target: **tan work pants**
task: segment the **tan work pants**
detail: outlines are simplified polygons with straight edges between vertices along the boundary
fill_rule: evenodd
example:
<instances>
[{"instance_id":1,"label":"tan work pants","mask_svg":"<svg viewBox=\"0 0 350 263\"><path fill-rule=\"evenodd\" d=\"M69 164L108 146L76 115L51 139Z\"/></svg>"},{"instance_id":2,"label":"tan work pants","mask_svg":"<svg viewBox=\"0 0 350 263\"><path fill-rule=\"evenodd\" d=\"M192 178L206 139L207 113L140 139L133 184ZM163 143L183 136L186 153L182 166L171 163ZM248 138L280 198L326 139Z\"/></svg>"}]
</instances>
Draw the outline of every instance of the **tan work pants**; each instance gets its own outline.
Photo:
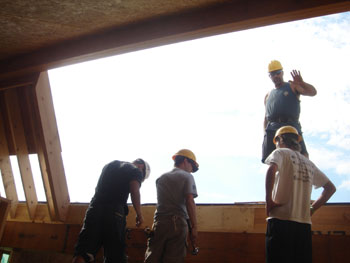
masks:
<instances>
[{"instance_id":1,"label":"tan work pants","mask_svg":"<svg viewBox=\"0 0 350 263\"><path fill-rule=\"evenodd\" d=\"M188 226L185 218L173 215L174 216L158 216L155 220L153 226L153 234L148 240L147 249L145 255L145 263L183 263L186 255L187 244L186 243L187 240Z\"/></svg>"}]
</instances>

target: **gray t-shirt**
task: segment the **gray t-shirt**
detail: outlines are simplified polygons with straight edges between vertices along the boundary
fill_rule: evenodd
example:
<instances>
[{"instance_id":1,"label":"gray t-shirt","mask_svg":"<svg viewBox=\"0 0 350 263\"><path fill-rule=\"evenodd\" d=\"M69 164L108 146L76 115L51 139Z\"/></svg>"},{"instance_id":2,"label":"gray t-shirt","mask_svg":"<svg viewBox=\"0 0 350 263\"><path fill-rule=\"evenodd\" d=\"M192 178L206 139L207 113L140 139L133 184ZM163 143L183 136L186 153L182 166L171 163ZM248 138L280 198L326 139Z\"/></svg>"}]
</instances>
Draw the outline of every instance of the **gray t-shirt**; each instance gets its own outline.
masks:
<instances>
[{"instance_id":1,"label":"gray t-shirt","mask_svg":"<svg viewBox=\"0 0 350 263\"><path fill-rule=\"evenodd\" d=\"M157 193L157 197L158 201L155 216L156 217L160 215L176 215L185 217L187 220L188 216L186 205L186 198L187 194L193 194L194 198L198 196L196 186L193 175L179 168L175 168L169 172L164 174L157 179L156 183Z\"/></svg>"}]
</instances>

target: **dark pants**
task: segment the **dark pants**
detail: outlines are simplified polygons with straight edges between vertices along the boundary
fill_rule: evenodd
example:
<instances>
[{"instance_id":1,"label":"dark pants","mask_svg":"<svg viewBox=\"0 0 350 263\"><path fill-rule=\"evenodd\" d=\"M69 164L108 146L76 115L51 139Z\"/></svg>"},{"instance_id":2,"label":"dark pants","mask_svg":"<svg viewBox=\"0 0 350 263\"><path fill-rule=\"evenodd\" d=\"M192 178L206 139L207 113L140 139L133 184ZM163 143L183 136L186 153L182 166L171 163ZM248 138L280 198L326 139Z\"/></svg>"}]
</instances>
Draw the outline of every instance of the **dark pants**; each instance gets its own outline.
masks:
<instances>
[{"instance_id":1,"label":"dark pants","mask_svg":"<svg viewBox=\"0 0 350 263\"><path fill-rule=\"evenodd\" d=\"M262 146L262 163L264 163L266 158L273 152L276 148L275 144L273 143L273 139L275 135L276 131L274 130L266 130ZM301 147L301 154L308 154L304 140L303 140L299 143Z\"/></svg>"},{"instance_id":2,"label":"dark pants","mask_svg":"<svg viewBox=\"0 0 350 263\"><path fill-rule=\"evenodd\" d=\"M86 213L83 226L79 235L78 241L75 247L75 256L82 256L87 263L89 258L95 259L96 255L102 246L104 250L104 263L126 262L125 248L126 246L125 241L126 219L124 213L124 207L120 206L116 207L103 205L93 206L89 207Z\"/></svg>"},{"instance_id":3,"label":"dark pants","mask_svg":"<svg viewBox=\"0 0 350 263\"><path fill-rule=\"evenodd\" d=\"M266 237L265 241L266 245L266 263L312 263L312 244L311 225L292 221L275 219L269 219L267 225Z\"/></svg>"}]
</instances>

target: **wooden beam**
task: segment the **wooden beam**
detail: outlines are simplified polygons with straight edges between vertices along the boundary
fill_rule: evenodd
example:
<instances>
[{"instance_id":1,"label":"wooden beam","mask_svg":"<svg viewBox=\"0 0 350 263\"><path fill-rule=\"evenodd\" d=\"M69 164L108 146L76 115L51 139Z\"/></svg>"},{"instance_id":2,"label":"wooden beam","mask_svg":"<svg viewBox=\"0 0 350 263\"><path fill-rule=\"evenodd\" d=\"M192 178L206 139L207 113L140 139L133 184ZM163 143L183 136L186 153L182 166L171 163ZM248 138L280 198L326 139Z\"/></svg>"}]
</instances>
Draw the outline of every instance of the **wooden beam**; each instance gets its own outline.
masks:
<instances>
[{"instance_id":1,"label":"wooden beam","mask_svg":"<svg viewBox=\"0 0 350 263\"><path fill-rule=\"evenodd\" d=\"M166 16L153 18L139 23L111 29L104 32L67 41L60 44L44 48L28 54L0 61L0 78L28 72L39 72L61 66L138 50L204 37L241 30L324 15L340 12L350 11L350 2L345 0L306 0L302 1L290 0L279 1L273 0L238 0L236 1L223 1L211 6Z\"/></svg>"},{"instance_id":2,"label":"wooden beam","mask_svg":"<svg viewBox=\"0 0 350 263\"><path fill-rule=\"evenodd\" d=\"M66 218L70 202L68 190L61 153L61 148L56 120L48 76L48 72L42 72L39 77L35 86L35 91L36 97L33 103L37 109L39 120L37 128L39 129L42 136L40 143L41 146L39 156L43 179L46 191L49 208L54 220L64 221Z\"/></svg>"},{"instance_id":3,"label":"wooden beam","mask_svg":"<svg viewBox=\"0 0 350 263\"><path fill-rule=\"evenodd\" d=\"M0 91L0 112L2 116L2 120L1 125L5 133L4 135L6 140L9 155L15 155L15 151L14 140L12 137L12 134L10 126L10 122L8 116L9 116L6 105L6 101L4 96L4 92L2 91Z\"/></svg>"},{"instance_id":4,"label":"wooden beam","mask_svg":"<svg viewBox=\"0 0 350 263\"><path fill-rule=\"evenodd\" d=\"M47 204L43 202L39 202L36 209L35 218L32 219L29 217L28 210L25 203L21 202L18 203L18 204L15 218L8 218L8 221L21 222L43 223L48 223L48 224L52 223L52 224L56 223L51 220Z\"/></svg>"},{"instance_id":5,"label":"wooden beam","mask_svg":"<svg viewBox=\"0 0 350 263\"><path fill-rule=\"evenodd\" d=\"M37 146L38 142L37 141L37 135L36 128L38 121L36 117L37 115L33 106L33 101L35 96L31 95L36 92L33 83L32 85L20 87L16 88L19 102L19 104L21 107L21 111L23 123L23 127L25 132L26 140L29 154L38 154Z\"/></svg>"},{"instance_id":6,"label":"wooden beam","mask_svg":"<svg viewBox=\"0 0 350 263\"><path fill-rule=\"evenodd\" d=\"M198 236L199 254L196 256L192 256L189 249L186 258L186 262L195 263L203 262L210 263L214 262L227 263L235 262L242 263L248 262L261 263L265 262L265 233L243 233L221 232L211 232L199 231ZM81 225L52 224L34 223L7 222L4 231L0 246L40 252L49 251L64 252L62 253L73 254L75 244L77 240ZM347 262L350 257L350 235L336 235L320 234L314 233L312 237L313 241L313 256L314 262L322 263L337 262ZM127 251L130 263L143 262L147 241L143 229L132 229L127 238Z\"/></svg>"},{"instance_id":7,"label":"wooden beam","mask_svg":"<svg viewBox=\"0 0 350 263\"><path fill-rule=\"evenodd\" d=\"M20 89L20 99L23 110L23 112L26 112L26 117L25 126L27 126L27 139L31 137L32 141L31 153L36 152L38 159L45 192L46 199L50 215L51 220L55 220L57 217L53 200L52 193L49 182L47 170L45 157L43 147L43 137L42 130L35 128L40 126L39 110L37 104L32 102L36 101L35 87L36 81L31 85Z\"/></svg>"},{"instance_id":8,"label":"wooden beam","mask_svg":"<svg viewBox=\"0 0 350 263\"><path fill-rule=\"evenodd\" d=\"M8 111L9 118L10 122L11 131L14 139L14 143L17 156L20 173L29 214L30 218L34 218L37 204L37 197L31 167L28 153L28 149L26 141L25 136L19 102L17 97L17 93L16 89L10 89L4 91L6 104Z\"/></svg>"},{"instance_id":9,"label":"wooden beam","mask_svg":"<svg viewBox=\"0 0 350 263\"><path fill-rule=\"evenodd\" d=\"M11 201L5 198L1 197L0 198L0 240L1 240L3 232L5 228L6 222L7 217L10 210L10 207Z\"/></svg>"},{"instance_id":10,"label":"wooden beam","mask_svg":"<svg viewBox=\"0 0 350 263\"><path fill-rule=\"evenodd\" d=\"M233 204L223 205L215 204L211 205L207 204L197 204L198 229L202 232L235 232L239 233L243 232L252 233L265 233L266 229L266 223L265 204ZM313 216L312 221L312 230L318 233L330 235L337 235L339 234L350 235L350 203L345 204L327 204L319 209ZM65 223L82 225L85 214L89 204L78 203L76 204L70 204ZM142 205L142 209L144 220L144 226L152 227L154 214L156 207L153 203L149 205ZM50 223L50 219L47 208L45 203L39 203L38 206L36 216L32 221L37 222L43 222ZM8 218L9 221L30 222L24 203L19 203L17 209L16 218ZM129 207L129 214L127 218L127 228L135 228L135 219L136 215L131 205Z\"/></svg>"},{"instance_id":11,"label":"wooden beam","mask_svg":"<svg viewBox=\"0 0 350 263\"><path fill-rule=\"evenodd\" d=\"M249 204L227 205L197 205L197 213L198 227L199 231L210 232L236 232L259 233L265 233L266 229L266 224L265 203L260 204ZM322 207L313 215L312 222L312 229L313 231L325 234L336 234L340 232L350 236L350 204L327 204ZM152 226L155 207L154 205L144 205L142 208L145 225ZM134 222L136 215L133 208L130 208L127 222L129 227L134 227L135 223Z\"/></svg>"},{"instance_id":12,"label":"wooden beam","mask_svg":"<svg viewBox=\"0 0 350 263\"><path fill-rule=\"evenodd\" d=\"M1 111L0 114L0 167L3 184L6 196L7 199L11 200L10 210L10 214L13 219L15 217L18 200L17 192L14 178L11 164L10 159L8 147L7 143L7 139L5 135L4 126L4 122Z\"/></svg>"},{"instance_id":13,"label":"wooden beam","mask_svg":"<svg viewBox=\"0 0 350 263\"><path fill-rule=\"evenodd\" d=\"M14 179L11 164L10 159L7 155L7 157L1 157L0 160L0 167L3 184L6 196L10 201L11 199L10 210L10 215L13 219L15 216L18 203L18 199L17 192Z\"/></svg>"},{"instance_id":14,"label":"wooden beam","mask_svg":"<svg viewBox=\"0 0 350 263\"><path fill-rule=\"evenodd\" d=\"M6 225L5 230L3 236L4 237L0 244L3 244L8 247L18 248L35 249L44 250L61 251L63 247L66 234L66 230L67 226L63 224L50 224L30 223L26 223L12 222L8 221Z\"/></svg>"},{"instance_id":15,"label":"wooden beam","mask_svg":"<svg viewBox=\"0 0 350 263\"><path fill-rule=\"evenodd\" d=\"M199 204L196 209L200 218L198 243L201 251L197 256L187 255L186 262L264 262L264 241L266 228L265 211L264 204L214 205L207 205ZM72 204L69 210L66 223L50 222L46 204L39 204L34 222L22 222L28 219L27 210L19 203L17 219L8 219L0 246L41 251L54 251L72 254L77 240L88 204ZM313 217L313 253L314 261L319 263L338 262L345 262L350 256L350 204L328 204L315 213ZM141 262L146 248L146 237L142 230L135 227L135 213L130 206L130 213L127 220L127 227L131 229L127 241L128 246L129 262ZM142 206L145 222L143 227L151 226L155 209L155 204ZM212 214L219 214L214 219L220 227L211 228L213 219ZM241 219L234 216L241 217L249 222L249 230ZM255 222L264 226L257 229ZM241 229L234 226L237 221ZM252 221L253 216L254 226L250 225Z\"/></svg>"},{"instance_id":16,"label":"wooden beam","mask_svg":"<svg viewBox=\"0 0 350 263\"><path fill-rule=\"evenodd\" d=\"M0 81L0 91L12 88L22 87L25 86L29 86L33 84L37 79L39 75L40 74L35 72L29 74L19 75L14 78L2 78Z\"/></svg>"}]
</instances>

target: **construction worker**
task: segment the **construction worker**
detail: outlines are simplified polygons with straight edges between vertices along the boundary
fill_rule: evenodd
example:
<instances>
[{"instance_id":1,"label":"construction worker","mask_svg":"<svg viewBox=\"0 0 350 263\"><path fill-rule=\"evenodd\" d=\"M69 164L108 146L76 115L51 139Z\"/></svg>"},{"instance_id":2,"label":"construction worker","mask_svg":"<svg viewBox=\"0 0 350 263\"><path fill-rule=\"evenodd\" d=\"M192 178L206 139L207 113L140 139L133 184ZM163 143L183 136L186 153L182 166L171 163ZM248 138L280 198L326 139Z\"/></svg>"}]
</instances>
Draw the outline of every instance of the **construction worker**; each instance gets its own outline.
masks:
<instances>
[{"instance_id":1,"label":"construction worker","mask_svg":"<svg viewBox=\"0 0 350 263\"><path fill-rule=\"evenodd\" d=\"M266 208L267 220L266 243L266 262L269 263L281 262L286 263L312 263L312 255L311 217L313 213L326 203L336 190L332 182L310 160L300 153L301 147L299 143L301 141L301 137L293 126L282 126L275 134L273 141L276 145L277 149L272 152L264 162L269 165L266 176ZM316 188L323 187L324 189L319 198L315 201L311 201L312 185Z\"/></svg>"},{"instance_id":2,"label":"construction worker","mask_svg":"<svg viewBox=\"0 0 350 263\"><path fill-rule=\"evenodd\" d=\"M149 239L144 262L165 263L173 263L184 262L186 254L186 244L188 232L190 233L190 239L193 248L196 248L197 229L196 210L194 199L197 195L196 185L192 173L197 171L199 167L193 152L187 149L182 149L173 155L174 165L174 169L162 175L156 180L157 196L157 205L154 217L153 230Z\"/></svg>"},{"instance_id":3,"label":"construction worker","mask_svg":"<svg viewBox=\"0 0 350 263\"><path fill-rule=\"evenodd\" d=\"M275 133L278 128L286 125L290 125L296 128L301 136L302 134L301 126L299 122L300 108L300 95L311 96L315 96L317 92L315 88L310 84L304 82L299 70L292 70L291 75L294 81L284 82L283 78L284 74L283 68L280 62L276 60L272 60L268 66L269 77L276 87L267 94L264 101L265 106L264 129L264 138L262 148L262 162L264 163L266 157L276 148L272 141ZM308 157L308 154L305 143L302 139L300 143L302 148L301 153Z\"/></svg>"},{"instance_id":4,"label":"construction worker","mask_svg":"<svg viewBox=\"0 0 350 263\"><path fill-rule=\"evenodd\" d=\"M150 173L150 167L147 162L141 159L136 159L133 163L118 161L113 161L104 166L96 187L94 195L90 203L85 216L83 225L75 249L73 263L95 262L96 255L102 246L104 250L104 262L127 262L125 251L125 247L126 217L128 213L127 201L130 193L133 206L136 212L136 227L142 226L143 220L140 203L140 194L139 189L143 181L149 177Z\"/></svg>"}]
</instances>

